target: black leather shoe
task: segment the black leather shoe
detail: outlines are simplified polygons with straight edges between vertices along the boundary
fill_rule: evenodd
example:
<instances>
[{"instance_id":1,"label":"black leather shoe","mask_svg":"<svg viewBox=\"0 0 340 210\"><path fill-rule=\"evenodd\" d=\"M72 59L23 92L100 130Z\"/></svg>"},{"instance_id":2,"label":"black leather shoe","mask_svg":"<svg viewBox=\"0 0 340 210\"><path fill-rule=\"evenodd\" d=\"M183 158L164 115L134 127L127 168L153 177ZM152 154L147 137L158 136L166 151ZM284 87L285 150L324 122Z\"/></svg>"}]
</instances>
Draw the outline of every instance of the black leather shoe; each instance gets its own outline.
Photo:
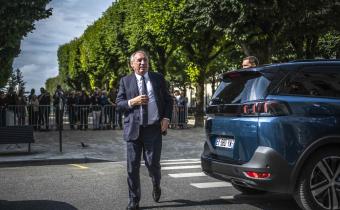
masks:
<instances>
[{"instance_id":1,"label":"black leather shoe","mask_svg":"<svg viewBox=\"0 0 340 210\"><path fill-rule=\"evenodd\" d=\"M126 209L129 210L139 210L139 205L136 203L130 203L127 207Z\"/></svg>"},{"instance_id":2,"label":"black leather shoe","mask_svg":"<svg viewBox=\"0 0 340 210\"><path fill-rule=\"evenodd\" d=\"M155 186L154 185L152 195L155 202L159 202L161 194L161 188L158 186L159 187Z\"/></svg>"}]
</instances>

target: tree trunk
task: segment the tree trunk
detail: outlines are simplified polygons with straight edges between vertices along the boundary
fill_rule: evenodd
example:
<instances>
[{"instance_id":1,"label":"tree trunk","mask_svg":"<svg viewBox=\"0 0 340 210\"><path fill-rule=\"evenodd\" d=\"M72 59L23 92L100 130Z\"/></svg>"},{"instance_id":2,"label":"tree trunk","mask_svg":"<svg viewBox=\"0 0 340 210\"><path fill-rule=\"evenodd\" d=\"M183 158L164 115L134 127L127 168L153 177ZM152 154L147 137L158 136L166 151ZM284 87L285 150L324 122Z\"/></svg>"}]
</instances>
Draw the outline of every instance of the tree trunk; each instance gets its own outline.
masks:
<instances>
[{"instance_id":1,"label":"tree trunk","mask_svg":"<svg viewBox=\"0 0 340 210\"><path fill-rule=\"evenodd\" d=\"M304 39L294 39L296 40L291 40L291 43L295 51L296 57L296 59L304 59L304 53L303 49Z\"/></svg>"},{"instance_id":2,"label":"tree trunk","mask_svg":"<svg viewBox=\"0 0 340 210\"><path fill-rule=\"evenodd\" d=\"M195 127L203 127L204 125L204 74L202 71L199 77L198 82L196 86L196 95L195 93L196 98L196 102L195 121Z\"/></svg>"}]
</instances>

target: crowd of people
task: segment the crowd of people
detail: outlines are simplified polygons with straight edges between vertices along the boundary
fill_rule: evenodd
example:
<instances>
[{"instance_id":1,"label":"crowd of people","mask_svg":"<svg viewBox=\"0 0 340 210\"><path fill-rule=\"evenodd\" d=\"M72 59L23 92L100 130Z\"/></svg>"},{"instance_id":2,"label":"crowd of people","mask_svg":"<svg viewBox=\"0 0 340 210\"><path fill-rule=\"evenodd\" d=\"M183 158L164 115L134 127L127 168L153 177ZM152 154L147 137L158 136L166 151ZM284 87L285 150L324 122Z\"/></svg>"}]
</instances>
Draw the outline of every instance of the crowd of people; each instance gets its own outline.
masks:
<instances>
[{"instance_id":1,"label":"crowd of people","mask_svg":"<svg viewBox=\"0 0 340 210\"><path fill-rule=\"evenodd\" d=\"M32 125L35 130L49 130L53 124L58 129L63 127L64 121L64 117L67 116L70 129L88 129L88 118L92 112L93 129L115 129L117 125L122 129L122 117L120 113L116 112L115 105L115 101L116 93L115 89L110 90L109 93L105 90L101 90L97 88L91 93L89 95L85 90L79 91L64 91L59 84L56 90L53 95L52 95L43 88L40 89L40 93L38 96L33 88L29 95L25 96L23 91L15 92L13 88L9 88L7 93L0 91L0 126L27 125Z\"/></svg>"},{"instance_id":2,"label":"crowd of people","mask_svg":"<svg viewBox=\"0 0 340 210\"><path fill-rule=\"evenodd\" d=\"M79 91L64 91L59 84L53 95L52 95L42 87L40 90L40 94L36 94L35 89L31 89L29 95L25 95L23 90L16 92L11 86L7 92L0 91L0 126L28 125L32 125L35 130L48 130L52 127L63 129L64 121L64 117L67 117L70 129L74 129L87 130L89 126L89 116L92 116L92 126L93 130L122 128L122 114L117 111L115 102L117 93L115 89L108 91L95 88L93 92L89 93L85 90ZM170 124L170 128L185 128L187 124L187 99L184 93L176 90L173 95L173 102L174 110Z\"/></svg>"}]
</instances>

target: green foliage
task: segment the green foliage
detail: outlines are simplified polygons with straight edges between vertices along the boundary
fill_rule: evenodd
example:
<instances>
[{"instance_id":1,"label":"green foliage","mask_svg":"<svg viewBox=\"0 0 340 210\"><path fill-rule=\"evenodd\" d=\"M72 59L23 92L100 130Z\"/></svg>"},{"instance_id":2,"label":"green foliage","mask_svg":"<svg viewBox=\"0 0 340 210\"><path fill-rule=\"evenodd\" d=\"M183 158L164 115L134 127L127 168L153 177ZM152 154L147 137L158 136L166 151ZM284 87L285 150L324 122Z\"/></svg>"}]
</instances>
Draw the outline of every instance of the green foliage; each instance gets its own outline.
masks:
<instances>
[{"instance_id":1,"label":"green foliage","mask_svg":"<svg viewBox=\"0 0 340 210\"><path fill-rule=\"evenodd\" d=\"M198 80L200 75L200 71L198 67L193 63L189 63L187 67L186 72L188 74L190 82L192 83L196 83Z\"/></svg>"},{"instance_id":2,"label":"green foliage","mask_svg":"<svg viewBox=\"0 0 340 210\"><path fill-rule=\"evenodd\" d=\"M12 70L12 64L14 59L20 52L20 43L22 38L27 35L28 32L34 30L34 22L41 19L46 18L51 15L52 9L46 9L47 4L51 0L13 0L7 1L1 0L0 11L0 64L1 68L0 73L0 87L2 87L6 84Z\"/></svg>"},{"instance_id":3,"label":"green foliage","mask_svg":"<svg viewBox=\"0 0 340 210\"><path fill-rule=\"evenodd\" d=\"M331 58L340 58L340 32L331 31L322 36L319 41L318 46L320 54L322 57L330 59Z\"/></svg>"},{"instance_id":4,"label":"green foliage","mask_svg":"<svg viewBox=\"0 0 340 210\"><path fill-rule=\"evenodd\" d=\"M45 83L46 90L52 95L55 92L57 85L61 85L62 86L64 90L67 90L67 88L64 88L68 86L63 82L63 80L60 75L59 76L47 79L47 81Z\"/></svg>"}]
</instances>

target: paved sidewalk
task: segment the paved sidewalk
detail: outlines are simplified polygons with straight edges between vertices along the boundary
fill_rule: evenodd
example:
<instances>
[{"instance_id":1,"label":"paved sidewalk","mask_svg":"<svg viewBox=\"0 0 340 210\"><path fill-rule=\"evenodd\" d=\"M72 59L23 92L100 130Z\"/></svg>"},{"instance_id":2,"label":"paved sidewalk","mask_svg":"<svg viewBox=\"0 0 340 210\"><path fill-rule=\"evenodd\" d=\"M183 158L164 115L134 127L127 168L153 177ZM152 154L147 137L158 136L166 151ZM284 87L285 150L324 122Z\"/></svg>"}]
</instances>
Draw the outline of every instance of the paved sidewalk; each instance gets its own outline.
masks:
<instances>
[{"instance_id":1,"label":"paved sidewalk","mask_svg":"<svg viewBox=\"0 0 340 210\"><path fill-rule=\"evenodd\" d=\"M49 164L66 163L76 163L108 161L122 161L126 160L126 155L125 142L122 137L122 130L103 130L97 131L91 130L83 131L77 130L73 131L65 129L62 133L63 145L63 152L59 152L59 131L43 131L34 133L35 143L31 144L31 153L27 153L27 144L0 145L0 166L19 165ZM189 128L187 129L169 129L167 136L163 137L163 142L162 159L197 158L199 158L202 151L205 137L204 128Z\"/></svg>"}]
</instances>

